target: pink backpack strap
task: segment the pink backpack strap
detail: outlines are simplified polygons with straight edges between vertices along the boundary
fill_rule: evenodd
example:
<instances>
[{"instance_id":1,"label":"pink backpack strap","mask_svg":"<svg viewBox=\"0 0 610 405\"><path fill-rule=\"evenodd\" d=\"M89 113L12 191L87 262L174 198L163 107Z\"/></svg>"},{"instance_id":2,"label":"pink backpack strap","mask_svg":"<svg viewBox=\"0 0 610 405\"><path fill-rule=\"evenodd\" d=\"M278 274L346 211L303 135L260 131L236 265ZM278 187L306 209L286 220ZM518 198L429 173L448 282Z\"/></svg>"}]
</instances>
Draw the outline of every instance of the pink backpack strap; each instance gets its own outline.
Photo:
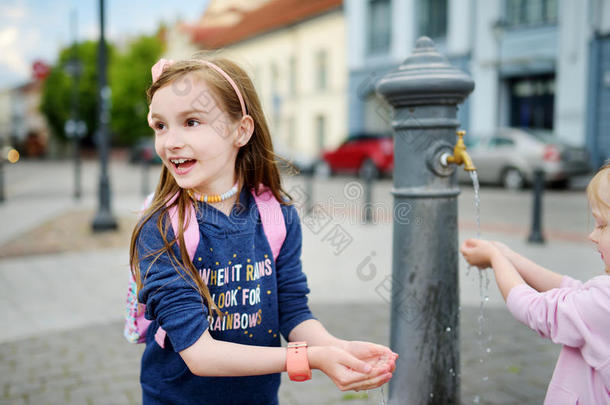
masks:
<instances>
[{"instance_id":1,"label":"pink backpack strap","mask_svg":"<svg viewBox=\"0 0 610 405\"><path fill-rule=\"evenodd\" d=\"M193 261L200 239L200 233L196 215L195 209L193 204L188 204L186 213L184 235L185 247L188 253L190 260ZM169 215L174 233L176 235L178 235L178 230L179 226L178 222L179 218L178 213L177 206L172 206L169 210ZM154 336L156 342L158 343L161 348L164 348L166 333L160 326ZM169 203L173 202L177 196L177 195L171 199Z\"/></svg>"},{"instance_id":2,"label":"pink backpack strap","mask_svg":"<svg viewBox=\"0 0 610 405\"><path fill-rule=\"evenodd\" d=\"M280 204L269 189L261 185L258 190L262 192L258 196L254 189L251 190L257 205L264 231L267 238L273 254L274 259L276 261L286 236L286 228L284 219Z\"/></svg>"}]
</instances>

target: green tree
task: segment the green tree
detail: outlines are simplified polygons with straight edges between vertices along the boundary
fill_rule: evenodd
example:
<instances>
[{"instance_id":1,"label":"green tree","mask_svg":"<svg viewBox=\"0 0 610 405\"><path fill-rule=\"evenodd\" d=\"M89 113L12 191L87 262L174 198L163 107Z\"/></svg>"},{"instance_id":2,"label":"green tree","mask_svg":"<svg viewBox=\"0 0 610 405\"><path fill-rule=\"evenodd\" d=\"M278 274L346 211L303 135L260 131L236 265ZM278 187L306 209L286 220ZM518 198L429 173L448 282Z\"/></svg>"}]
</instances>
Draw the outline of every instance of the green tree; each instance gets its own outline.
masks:
<instances>
[{"instance_id":1,"label":"green tree","mask_svg":"<svg viewBox=\"0 0 610 405\"><path fill-rule=\"evenodd\" d=\"M151 66L156 62L163 52L163 46L157 35L151 36L141 36L131 43L125 52L117 55L108 73L112 91L112 129L117 143L125 145L131 144L140 137L151 134L147 121L148 105L146 97L146 89L151 85Z\"/></svg>"},{"instance_id":2,"label":"green tree","mask_svg":"<svg viewBox=\"0 0 610 405\"><path fill-rule=\"evenodd\" d=\"M73 50L71 46L61 50L58 61L53 67L43 86L41 102L41 111L46 118L54 134L65 141L64 124L71 116L72 77L68 73L70 61L72 57ZM97 94L97 56L98 44L94 41L87 41L77 44L76 48L81 67L78 90L78 96L79 102L77 108L78 116L86 122L88 130L85 138L90 141L97 127L97 107L98 103ZM112 62L113 48L109 43L108 48L108 59Z\"/></svg>"},{"instance_id":3,"label":"green tree","mask_svg":"<svg viewBox=\"0 0 610 405\"><path fill-rule=\"evenodd\" d=\"M112 44L107 43L108 67L108 81L111 91L111 120L112 144L130 145L140 137L151 133L146 118L148 107L145 93L151 82L150 68L162 54L163 47L158 35L139 37L129 44L124 52L119 53ZM42 94L41 109L55 135L65 140L64 125L71 115L72 79L68 72L73 50L71 46L61 50L58 61L45 81ZM98 119L97 111L98 104L97 61L98 41L87 41L77 44L76 48L81 66L81 72L78 89L79 102L77 107L79 117L86 122L88 130L85 142L90 144L97 127Z\"/></svg>"}]
</instances>

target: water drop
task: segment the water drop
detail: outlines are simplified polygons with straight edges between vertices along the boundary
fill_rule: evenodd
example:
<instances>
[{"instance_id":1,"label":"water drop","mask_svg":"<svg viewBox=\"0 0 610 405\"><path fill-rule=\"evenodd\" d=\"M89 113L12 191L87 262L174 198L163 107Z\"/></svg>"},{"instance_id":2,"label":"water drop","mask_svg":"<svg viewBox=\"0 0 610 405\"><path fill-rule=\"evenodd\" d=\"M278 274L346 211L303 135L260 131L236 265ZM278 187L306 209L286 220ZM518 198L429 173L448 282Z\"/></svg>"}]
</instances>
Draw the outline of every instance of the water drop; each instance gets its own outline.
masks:
<instances>
[{"instance_id":1,"label":"water drop","mask_svg":"<svg viewBox=\"0 0 610 405\"><path fill-rule=\"evenodd\" d=\"M446 332L451 332L451 327L447 327L446 330Z\"/></svg>"},{"instance_id":2,"label":"water drop","mask_svg":"<svg viewBox=\"0 0 610 405\"><path fill-rule=\"evenodd\" d=\"M484 299L485 302L488 302L489 300L489 296L485 296Z\"/></svg>"},{"instance_id":3,"label":"water drop","mask_svg":"<svg viewBox=\"0 0 610 405\"><path fill-rule=\"evenodd\" d=\"M480 398L477 394L473 399L473 402L477 404L480 402Z\"/></svg>"},{"instance_id":4,"label":"water drop","mask_svg":"<svg viewBox=\"0 0 610 405\"><path fill-rule=\"evenodd\" d=\"M488 376L484 376L482 379L482 381L488 381L489 377Z\"/></svg>"},{"instance_id":5,"label":"water drop","mask_svg":"<svg viewBox=\"0 0 610 405\"><path fill-rule=\"evenodd\" d=\"M434 393L430 393L429 395L431 399L432 398L434 397Z\"/></svg>"},{"instance_id":6,"label":"water drop","mask_svg":"<svg viewBox=\"0 0 610 405\"><path fill-rule=\"evenodd\" d=\"M491 348L487 347L489 348L486 348L486 352L489 353L491 352Z\"/></svg>"}]
</instances>

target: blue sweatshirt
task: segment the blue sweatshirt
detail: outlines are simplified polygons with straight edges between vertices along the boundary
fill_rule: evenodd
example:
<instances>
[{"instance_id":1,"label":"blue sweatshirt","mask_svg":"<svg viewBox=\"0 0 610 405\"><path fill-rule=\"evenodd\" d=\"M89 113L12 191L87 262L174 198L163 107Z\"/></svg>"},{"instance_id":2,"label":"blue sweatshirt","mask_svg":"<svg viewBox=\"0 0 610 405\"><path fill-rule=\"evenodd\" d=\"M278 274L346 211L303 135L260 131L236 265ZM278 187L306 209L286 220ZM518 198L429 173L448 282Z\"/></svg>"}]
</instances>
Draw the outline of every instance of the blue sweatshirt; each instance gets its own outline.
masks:
<instances>
[{"instance_id":1,"label":"blue sweatshirt","mask_svg":"<svg viewBox=\"0 0 610 405\"><path fill-rule=\"evenodd\" d=\"M147 332L147 342L141 364L141 381L144 405L155 404L234 404L263 405L278 404L277 393L280 382L280 374L246 377L199 377L192 374L178 353L194 344L207 328L214 339L249 345L280 347L280 332L286 339L293 328L303 321L313 318L307 304L308 289L300 258L302 238L299 217L294 206L280 205L286 226L286 238L275 263L263 229L256 203L250 192L243 188L229 217L207 203L198 203L197 210L201 238L193 262L209 289L216 304L225 315L221 319L214 311L209 312L203 304L203 299L189 281L178 275L167 253L155 260L145 255L164 245L156 224L158 216L152 218L143 226L138 242L138 251L141 259L140 268L143 285L138 297L140 302L146 304L146 318L153 320ZM160 324L167 333L164 350L154 340L154 335ZM168 240L175 238L169 224ZM174 247L175 254L179 257L178 248Z\"/></svg>"}]
</instances>

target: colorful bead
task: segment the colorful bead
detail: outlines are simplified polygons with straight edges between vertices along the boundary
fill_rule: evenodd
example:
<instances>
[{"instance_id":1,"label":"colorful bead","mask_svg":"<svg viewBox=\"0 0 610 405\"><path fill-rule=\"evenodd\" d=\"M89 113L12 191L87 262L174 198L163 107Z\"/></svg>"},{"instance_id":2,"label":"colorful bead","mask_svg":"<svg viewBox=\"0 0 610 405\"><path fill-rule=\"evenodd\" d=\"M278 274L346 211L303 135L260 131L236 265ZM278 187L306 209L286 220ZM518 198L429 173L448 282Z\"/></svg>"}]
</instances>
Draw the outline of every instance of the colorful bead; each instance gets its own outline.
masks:
<instances>
[{"instance_id":1,"label":"colorful bead","mask_svg":"<svg viewBox=\"0 0 610 405\"><path fill-rule=\"evenodd\" d=\"M238 189L238 183L234 183L236 184L228 191L222 194L218 195L201 195L197 193L192 190L186 190L189 196L196 201L203 202L215 203L223 201L231 197L237 193Z\"/></svg>"}]
</instances>

